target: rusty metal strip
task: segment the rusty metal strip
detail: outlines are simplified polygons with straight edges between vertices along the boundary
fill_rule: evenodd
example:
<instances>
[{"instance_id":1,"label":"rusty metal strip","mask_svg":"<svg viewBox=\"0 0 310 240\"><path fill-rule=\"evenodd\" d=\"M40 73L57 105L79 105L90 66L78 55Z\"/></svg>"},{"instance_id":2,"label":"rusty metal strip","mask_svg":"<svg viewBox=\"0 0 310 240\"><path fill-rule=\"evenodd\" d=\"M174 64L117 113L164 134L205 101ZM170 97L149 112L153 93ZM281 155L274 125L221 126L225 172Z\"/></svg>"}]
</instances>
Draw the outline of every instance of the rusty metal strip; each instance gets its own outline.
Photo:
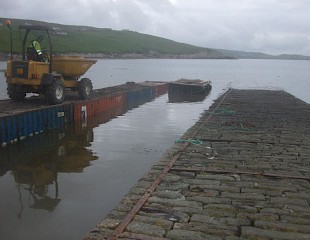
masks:
<instances>
[{"instance_id":1,"label":"rusty metal strip","mask_svg":"<svg viewBox=\"0 0 310 240\"><path fill-rule=\"evenodd\" d=\"M159 185L171 168L176 161L182 154L183 153L177 153L169 162L165 167L158 177L154 180L150 186L144 194L137 202L133 207L129 213L125 216L123 220L115 229L110 237L108 237L108 240L112 240L117 239L120 235L124 231L128 224L132 221L133 217L137 214L144 204L155 190L158 185ZM187 143L183 144L182 149L183 151L189 144L189 142L185 142Z\"/></svg>"},{"instance_id":2,"label":"rusty metal strip","mask_svg":"<svg viewBox=\"0 0 310 240\"><path fill-rule=\"evenodd\" d=\"M139 234L127 232L122 233L119 237L119 239L127 239L144 240L168 240L167 238L161 237L156 237L143 234Z\"/></svg>"},{"instance_id":3,"label":"rusty metal strip","mask_svg":"<svg viewBox=\"0 0 310 240\"><path fill-rule=\"evenodd\" d=\"M142 197L138 200L131 210L124 218L120 224L116 227L112 233L107 239L110 240L114 240L121 236L125 229L142 207L161 182L165 177L179 157L181 156L183 151L187 148L190 143L191 142L185 142L182 146L181 150L175 155L173 157L168 163L158 177L154 180L150 186L146 191ZM226 97L231 90L230 88L223 96L223 97L216 107L215 106L214 110L215 112L224 101ZM209 121L213 115L208 115L208 117L203 121L202 125ZM199 127L198 129L194 131L191 135L191 140L198 132Z\"/></svg>"},{"instance_id":4,"label":"rusty metal strip","mask_svg":"<svg viewBox=\"0 0 310 240\"><path fill-rule=\"evenodd\" d=\"M223 169L203 168L182 168L174 167L169 170L171 171L177 171L184 172L182 171L191 172L202 172L218 174L233 174L248 175L252 175L268 177L281 178L295 179L310 180L310 177L304 176L287 175L279 174L265 173L259 172L241 171L229 169Z\"/></svg>"},{"instance_id":5,"label":"rusty metal strip","mask_svg":"<svg viewBox=\"0 0 310 240\"><path fill-rule=\"evenodd\" d=\"M307 147L310 145L306 143L304 144L299 142L297 143L276 142L272 142L256 141L250 141L240 140L222 139L217 139L205 138L201 138L198 140L209 142L217 142L232 143L230 142L237 143L242 143L259 144L267 144L272 145L276 144L281 146L281 145L298 146L302 146Z\"/></svg>"}]
</instances>

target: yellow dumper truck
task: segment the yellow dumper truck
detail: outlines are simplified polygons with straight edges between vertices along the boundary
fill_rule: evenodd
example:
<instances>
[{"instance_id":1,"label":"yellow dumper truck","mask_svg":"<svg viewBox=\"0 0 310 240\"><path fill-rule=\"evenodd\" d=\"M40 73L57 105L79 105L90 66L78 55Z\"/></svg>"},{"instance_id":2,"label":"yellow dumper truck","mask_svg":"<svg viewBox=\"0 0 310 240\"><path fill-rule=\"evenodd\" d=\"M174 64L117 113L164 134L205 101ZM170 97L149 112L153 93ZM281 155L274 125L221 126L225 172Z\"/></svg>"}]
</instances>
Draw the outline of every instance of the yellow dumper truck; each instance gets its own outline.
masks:
<instances>
[{"instance_id":1,"label":"yellow dumper truck","mask_svg":"<svg viewBox=\"0 0 310 240\"><path fill-rule=\"evenodd\" d=\"M19 60L12 59L12 45L11 48L11 59L8 60L6 74L7 92L10 98L15 101L23 101L27 93L35 93L44 94L50 104L58 104L63 102L65 98L66 90L70 90L77 91L81 99L88 99L91 95L93 86L90 79L86 78L79 79L92 65L96 63L96 60L92 60L81 57L61 56L54 56L53 51L49 28L45 26L23 25L18 27L22 36L22 50L21 59ZM30 32L35 32L35 34L40 34L42 33L47 36L49 48L47 52L42 51L33 46L28 38ZM11 30L11 39L12 37L12 30L10 23L6 23Z\"/></svg>"}]
</instances>

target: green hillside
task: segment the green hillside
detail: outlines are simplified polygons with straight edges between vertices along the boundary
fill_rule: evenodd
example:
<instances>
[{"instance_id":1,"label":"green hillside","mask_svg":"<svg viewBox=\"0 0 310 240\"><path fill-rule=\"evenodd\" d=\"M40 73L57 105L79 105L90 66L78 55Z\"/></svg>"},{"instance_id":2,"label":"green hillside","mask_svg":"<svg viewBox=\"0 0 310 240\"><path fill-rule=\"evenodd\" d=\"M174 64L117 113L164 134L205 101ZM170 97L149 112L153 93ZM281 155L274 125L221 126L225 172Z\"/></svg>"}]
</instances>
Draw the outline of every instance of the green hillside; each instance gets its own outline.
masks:
<instances>
[{"instance_id":1,"label":"green hillside","mask_svg":"<svg viewBox=\"0 0 310 240\"><path fill-rule=\"evenodd\" d=\"M271 55L259 52L252 52L238 51L232 50L218 49L214 49L216 50L227 56L229 56L233 58L242 59L274 59L293 60L310 60L310 56L306 56L294 54L287 54L275 55Z\"/></svg>"},{"instance_id":2,"label":"green hillside","mask_svg":"<svg viewBox=\"0 0 310 240\"><path fill-rule=\"evenodd\" d=\"M86 26L82 26L66 25L29 20L11 19L13 31L13 50L14 54L20 54L21 50L21 36L24 32L19 32L19 25L43 25L49 27L53 44L54 52L61 54L77 54L86 55L91 57L114 58L186 58L209 59L220 59L224 58L231 59L283 59L306 60L310 60L310 56L305 56L293 54L271 55L259 52L250 52L220 49L216 49L204 48L178 42L167 39L131 31L127 30L118 31L105 28L97 28ZM10 49L10 32L5 24L6 18L0 18L0 59L8 56ZM29 41L33 39L40 33L36 33L29 37ZM41 45L47 47L47 41Z\"/></svg>"},{"instance_id":3,"label":"green hillside","mask_svg":"<svg viewBox=\"0 0 310 240\"><path fill-rule=\"evenodd\" d=\"M54 51L63 54L87 54L101 56L108 56L115 57L130 56L130 54L139 55L146 57L197 58L227 58L224 54L212 49L199 47L145 34L143 34L127 30L118 31L110 29L97 28L84 26L74 26L28 20L11 19L13 31L13 53L20 53L21 49L21 39L19 31L19 25L44 25L50 27ZM0 28L0 53L5 54L9 53L10 49L9 38L9 30L5 25L5 18L0 18L1 27ZM31 36L32 39L37 36ZM44 46L44 42L41 44Z\"/></svg>"}]
</instances>

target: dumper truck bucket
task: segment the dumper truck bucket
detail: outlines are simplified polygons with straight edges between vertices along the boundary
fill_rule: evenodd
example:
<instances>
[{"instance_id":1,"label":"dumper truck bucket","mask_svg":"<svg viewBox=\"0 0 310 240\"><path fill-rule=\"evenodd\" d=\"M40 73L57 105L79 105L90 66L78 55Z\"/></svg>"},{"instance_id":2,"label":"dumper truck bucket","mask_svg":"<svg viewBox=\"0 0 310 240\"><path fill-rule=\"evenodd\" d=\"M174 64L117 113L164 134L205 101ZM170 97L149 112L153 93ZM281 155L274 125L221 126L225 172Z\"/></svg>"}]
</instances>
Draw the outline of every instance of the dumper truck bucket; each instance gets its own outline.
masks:
<instances>
[{"instance_id":1,"label":"dumper truck bucket","mask_svg":"<svg viewBox=\"0 0 310 240\"><path fill-rule=\"evenodd\" d=\"M55 71L63 75L64 78L78 78L87 72L87 71L91 66L97 62L97 60L93 60L84 58L85 57L71 56L54 56L53 61L54 61L53 66L53 71Z\"/></svg>"}]
</instances>

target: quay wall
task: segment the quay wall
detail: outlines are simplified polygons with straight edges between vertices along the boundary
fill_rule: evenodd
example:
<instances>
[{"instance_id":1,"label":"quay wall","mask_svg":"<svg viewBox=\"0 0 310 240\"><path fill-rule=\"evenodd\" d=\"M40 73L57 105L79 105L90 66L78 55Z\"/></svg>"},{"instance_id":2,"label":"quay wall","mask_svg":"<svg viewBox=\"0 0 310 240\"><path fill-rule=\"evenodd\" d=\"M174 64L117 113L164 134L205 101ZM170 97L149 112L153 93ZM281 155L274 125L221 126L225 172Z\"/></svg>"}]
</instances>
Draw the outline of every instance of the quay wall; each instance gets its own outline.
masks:
<instances>
[{"instance_id":1,"label":"quay wall","mask_svg":"<svg viewBox=\"0 0 310 240\"><path fill-rule=\"evenodd\" d=\"M74 124L75 128L79 131L86 127L94 127L109 120L113 116L119 115L146 102L150 101L154 98L167 92L167 83L157 82L146 82L139 84L131 84L128 87L124 86L121 89L116 86L114 91L112 86L108 93L99 90L94 98L89 100L80 100L66 101L65 103L57 105L38 105L30 106L26 104L15 103L11 101L5 101L0 104L0 146L5 146L8 144L12 144L24 139L43 132L63 128L69 124Z\"/></svg>"}]
</instances>

